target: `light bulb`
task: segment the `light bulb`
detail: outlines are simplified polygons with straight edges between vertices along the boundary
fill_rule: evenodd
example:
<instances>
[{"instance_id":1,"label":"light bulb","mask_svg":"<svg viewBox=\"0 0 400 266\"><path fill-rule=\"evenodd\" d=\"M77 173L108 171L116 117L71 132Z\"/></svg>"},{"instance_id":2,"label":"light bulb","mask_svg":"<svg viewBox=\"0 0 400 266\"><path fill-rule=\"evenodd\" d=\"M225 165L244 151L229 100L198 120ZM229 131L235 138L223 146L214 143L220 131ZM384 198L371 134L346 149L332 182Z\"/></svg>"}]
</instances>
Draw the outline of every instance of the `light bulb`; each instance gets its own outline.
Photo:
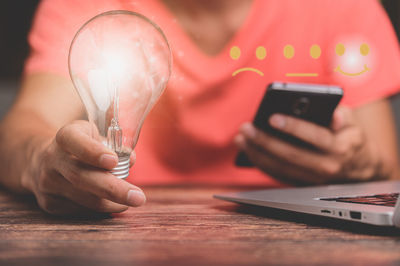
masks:
<instances>
[{"instance_id":1,"label":"light bulb","mask_svg":"<svg viewBox=\"0 0 400 266\"><path fill-rule=\"evenodd\" d=\"M96 125L103 144L115 151L118 156L118 165L110 172L119 178L126 178L129 174L130 155L136 146L141 128L145 118L163 92L171 74L171 52L167 39L159 27L147 18L137 13L127 11L117 10L100 14L91 19L80 28L72 41L69 53L69 70L72 81L86 109L89 121Z\"/></svg>"}]
</instances>

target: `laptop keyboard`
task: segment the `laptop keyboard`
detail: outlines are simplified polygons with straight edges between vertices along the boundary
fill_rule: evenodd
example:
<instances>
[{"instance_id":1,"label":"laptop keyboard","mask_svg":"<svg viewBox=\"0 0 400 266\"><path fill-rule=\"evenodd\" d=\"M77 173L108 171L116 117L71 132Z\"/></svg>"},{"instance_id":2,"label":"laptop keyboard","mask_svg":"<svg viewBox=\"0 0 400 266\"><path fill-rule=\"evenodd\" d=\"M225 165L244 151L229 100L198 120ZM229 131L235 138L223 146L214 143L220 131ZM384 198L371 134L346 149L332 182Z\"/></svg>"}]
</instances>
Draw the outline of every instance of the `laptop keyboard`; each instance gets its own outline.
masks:
<instances>
[{"instance_id":1,"label":"laptop keyboard","mask_svg":"<svg viewBox=\"0 0 400 266\"><path fill-rule=\"evenodd\" d=\"M324 198L322 198L319 200L332 201L350 203L373 205L392 207L395 207L399 194L400 193L391 193L389 194L381 194L365 196L349 197Z\"/></svg>"}]
</instances>

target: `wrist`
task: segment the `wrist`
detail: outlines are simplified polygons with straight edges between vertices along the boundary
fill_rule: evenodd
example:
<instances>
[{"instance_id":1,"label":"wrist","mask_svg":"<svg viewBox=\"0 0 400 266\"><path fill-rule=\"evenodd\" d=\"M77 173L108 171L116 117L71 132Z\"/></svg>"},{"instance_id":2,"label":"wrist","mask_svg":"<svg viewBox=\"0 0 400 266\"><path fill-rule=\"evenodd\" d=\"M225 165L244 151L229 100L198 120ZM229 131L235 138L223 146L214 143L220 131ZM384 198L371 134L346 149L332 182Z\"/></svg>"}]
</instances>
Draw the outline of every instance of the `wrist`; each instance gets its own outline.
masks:
<instances>
[{"instance_id":1,"label":"wrist","mask_svg":"<svg viewBox=\"0 0 400 266\"><path fill-rule=\"evenodd\" d=\"M21 174L20 181L20 186L24 192L34 193L35 183L35 177L39 177L43 168L44 157L52 141L52 139L48 137L40 137L34 136L36 137L31 137L29 141L27 141L26 150L26 157L24 161L25 165Z\"/></svg>"}]
</instances>

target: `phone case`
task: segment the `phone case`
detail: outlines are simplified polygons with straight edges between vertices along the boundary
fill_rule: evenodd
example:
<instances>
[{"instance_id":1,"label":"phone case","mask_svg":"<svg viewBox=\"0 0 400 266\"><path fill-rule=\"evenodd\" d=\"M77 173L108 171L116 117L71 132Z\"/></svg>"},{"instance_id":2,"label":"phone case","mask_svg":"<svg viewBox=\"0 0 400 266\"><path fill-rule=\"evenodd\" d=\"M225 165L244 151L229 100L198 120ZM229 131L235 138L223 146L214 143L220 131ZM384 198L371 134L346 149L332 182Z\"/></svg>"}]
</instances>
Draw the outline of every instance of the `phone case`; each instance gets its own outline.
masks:
<instances>
[{"instance_id":1,"label":"phone case","mask_svg":"<svg viewBox=\"0 0 400 266\"><path fill-rule=\"evenodd\" d=\"M309 121L325 127L329 127L332 119L333 112L343 96L343 90L337 86L333 86L310 84L280 83L271 83L268 87L253 121L254 126L263 131L269 134L298 146L314 149L314 147L292 136L283 133L269 126L269 118L272 114L279 113L289 115ZM244 152L239 152L235 162L237 166L249 167L253 165L249 160Z\"/></svg>"}]
</instances>

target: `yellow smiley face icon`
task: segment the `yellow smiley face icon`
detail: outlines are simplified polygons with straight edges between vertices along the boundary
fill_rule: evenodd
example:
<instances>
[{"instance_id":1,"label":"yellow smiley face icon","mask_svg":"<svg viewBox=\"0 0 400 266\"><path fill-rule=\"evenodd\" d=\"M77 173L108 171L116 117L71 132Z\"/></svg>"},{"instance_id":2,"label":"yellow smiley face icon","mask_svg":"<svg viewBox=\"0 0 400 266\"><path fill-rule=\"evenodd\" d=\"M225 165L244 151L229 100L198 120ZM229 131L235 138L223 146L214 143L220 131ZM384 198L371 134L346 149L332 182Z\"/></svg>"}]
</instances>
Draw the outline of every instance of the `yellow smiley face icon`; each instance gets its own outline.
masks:
<instances>
[{"instance_id":1,"label":"yellow smiley face icon","mask_svg":"<svg viewBox=\"0 0 400 266\"><path fill-rule=\"evenodd\" d=\"M362 59L359 57L365 57L369 55L370 51L370 50L369 46L365 43L361 44L359 48L359 54L355 54L353 53L347 54L346 51L346 47L341 43L340 43L336 45L335 50L336 54L340 57L344 57L342 62L350 66L349 68L350 68L354 69L355 67L354 66L358 65L357 67L363 65L363 68L359 71L354 72L350 72L344 71L341 65L339 64L334 70L334 71L346 76L350 76L353 77L361 75L369 71L370 71L370 69L367 65L366 63L361 63Z\"/></svg>"},{"instance_id":2,"label":"yellow smiley face icon","mask_svg":"<svg viewBox=\"0 0 400 266\"><path fill-rule=\"evenodd\" d=\"M261 70L251 67L244 67L237 70L232 73L232 76L235 76L242 72L247 72L245 71L253 72L261 76L264 76L264 74ZM259 60L264 60L266 57L267 53L265 47L261 46L260 46L256 48L256 58ZM230 51L230 55L231 59L236 60L238 60L239 59L241 55L241 51L239 47L237 46L233 46Z\"/></svg>"}]
</instances>

